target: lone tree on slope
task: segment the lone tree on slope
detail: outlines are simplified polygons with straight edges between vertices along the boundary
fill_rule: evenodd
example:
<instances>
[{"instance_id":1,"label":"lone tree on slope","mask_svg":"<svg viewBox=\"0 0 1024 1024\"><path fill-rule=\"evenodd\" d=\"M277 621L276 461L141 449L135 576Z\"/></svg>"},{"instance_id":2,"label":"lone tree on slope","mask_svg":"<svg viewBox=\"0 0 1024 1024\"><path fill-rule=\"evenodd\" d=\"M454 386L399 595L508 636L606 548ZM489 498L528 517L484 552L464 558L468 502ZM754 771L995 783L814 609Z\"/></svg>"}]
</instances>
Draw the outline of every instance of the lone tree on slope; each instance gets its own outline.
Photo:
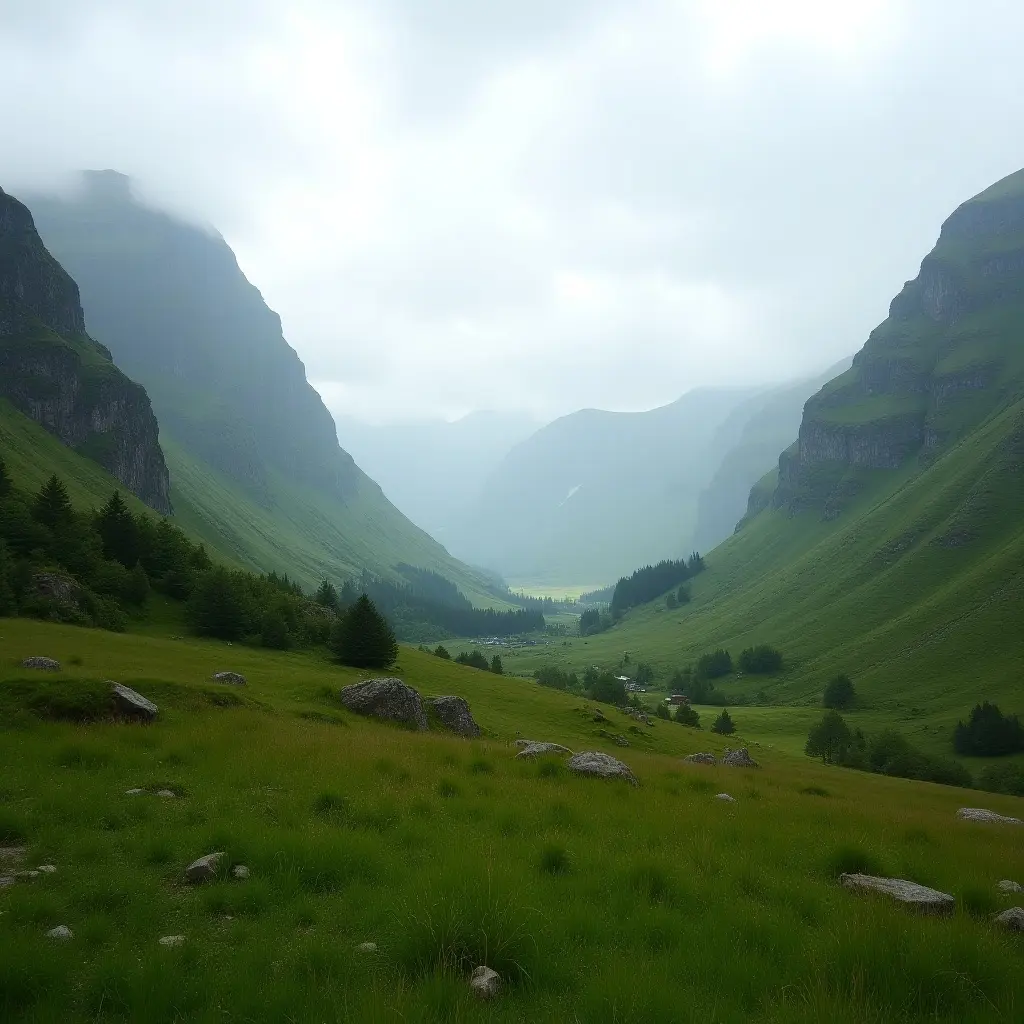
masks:
<instances>
[{"instance_id":1,"label":"lone tree on slope","mask_svg":"<svg viewBox=\"0 0 1024 1024\"><path fill-rule=\"evenodd\" d=\"M398 648L394 633L388 623L364 592L356 601L339 619L332 633L330 646L337 659L346 665L362 668L386 668L397 660Z\"/></svg>"}]
</instances>

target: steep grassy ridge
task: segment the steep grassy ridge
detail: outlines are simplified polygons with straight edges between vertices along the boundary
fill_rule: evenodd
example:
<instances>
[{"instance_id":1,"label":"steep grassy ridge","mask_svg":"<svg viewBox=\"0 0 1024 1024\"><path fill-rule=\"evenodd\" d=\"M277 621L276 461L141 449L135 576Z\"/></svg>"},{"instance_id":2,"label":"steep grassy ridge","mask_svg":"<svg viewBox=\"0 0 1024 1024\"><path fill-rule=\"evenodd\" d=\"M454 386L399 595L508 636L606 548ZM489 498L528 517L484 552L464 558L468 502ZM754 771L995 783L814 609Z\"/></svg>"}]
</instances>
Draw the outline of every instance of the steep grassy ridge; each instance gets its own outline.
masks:
<instances>
[{"instance_id":1,"label":"steep grassy ridge","mask_svg":"<svg viewBox=\"0 0 1024 1024\"><path fill-rule=\"evenodd\" d=\"M994 883L1024 874L1017 831L956 822L963 791L854 773L769 754L758 771L683 765L675 755L708 744L708 737L659 721L639 750L613 748L634 768L642 787L568 777L557 762L522 764L513 758L516 731L586 749L604 745L580 701L519 681L496 678L402 649L400 673L424 692L466 695L486 735L480 741L416 734L354 718L334 696L355 675L308 656L278 655L202 642L114 635L6 620L0 680L0 844L27 844L27 864L54 863L58 872L0 891L0 1018L30 1022L228 1020L747 1022L982 1021L1015 1019L1024 1003L1020 941L994 930L986 915L1006 905ZM876 869L938 886L960 900L953 919L926 919L840 889L837 870ZM27 708L88 707L106 676L126 681L162 704L161 719L152 727L43 721ZM251 868L250 879L186 886L181 872L193 858L216 849ZM466 976L481 961L503 973L506 992L486 1007L469 997ZM65 661L66 673L28 679L16 660L42 651ZM246 673L248 688L215 687L207 677L225 667ZM992 808L1021 816L1024 801L986 796ZM44 933L59 923L75 932L69 944L56 945ZM163 935L185 935L177 950L158 945ZM723 789L737 797L735 805L713 799ZM172 800L151 795L165 786L179 794ZM372 955L355 948L365 940L378 944Z\"/></svg>"}]
</instances>

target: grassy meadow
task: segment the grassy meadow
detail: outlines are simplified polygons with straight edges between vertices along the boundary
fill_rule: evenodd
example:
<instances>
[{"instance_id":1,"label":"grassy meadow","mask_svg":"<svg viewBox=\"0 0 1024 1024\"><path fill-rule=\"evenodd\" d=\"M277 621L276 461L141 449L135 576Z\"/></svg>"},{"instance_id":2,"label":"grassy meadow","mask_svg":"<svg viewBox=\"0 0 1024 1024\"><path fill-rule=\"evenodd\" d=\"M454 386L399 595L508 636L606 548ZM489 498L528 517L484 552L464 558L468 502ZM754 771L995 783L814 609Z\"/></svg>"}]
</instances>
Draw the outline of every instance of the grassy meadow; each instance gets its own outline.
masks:
<instances>
[{"instance_id":1,"label":"grassy meadow","mask_svg":"<svg viewBox=\"0 0 1024 1024\"><path fill-rule=\"evenodd\" d=\"M361 676L314 655L282 654L168 636L116 635L18 620L0 622L0 846L27 845L25 868L52 862L58 871L0 890L0 1019L15 1021L480 1021L749 1022L1017 1021L1024 1017L1024 940L994 929L988 915L1011 904L995 888L1003 877L1024 882L1022 830L958 822L954 811L966 803L1024 817L1024 801L835 769L774 750L754 748L758 771L685 765L680 756L698 749L722 750L721 740L662 721L649 729L606 707L607 723L594 722L595 706L521 680L465 669L403 647L397 673L423 693L466 696L485 735L475 742L440 733L420 734L358 718L341 708L336 691ZM840 889L835 874L857 868L910 878L955 894L959 909L952 919L926 919ZM558 759L518 763L512 741L519 735L618 755L633 768L641 786L568 776ZM107 678L130 684L162 707L152 726L52 719L57 713L86 718L101 706ZM249 879L185 885L184 866L214 849L251 868ZM480 962L499 970L507 985L500 999L480 1005L468 994L467 973ZM63 673L30 673L19 662L32 653L59 658ZM209 676L226 668L246 674L246 688L217 686ZM75 933L62 945L44 934L62 923ZM625 750L596 734L602 730L628 737ZM178 949L158 944L167 935L186 936Z\"/></svg>"}]
</instances>

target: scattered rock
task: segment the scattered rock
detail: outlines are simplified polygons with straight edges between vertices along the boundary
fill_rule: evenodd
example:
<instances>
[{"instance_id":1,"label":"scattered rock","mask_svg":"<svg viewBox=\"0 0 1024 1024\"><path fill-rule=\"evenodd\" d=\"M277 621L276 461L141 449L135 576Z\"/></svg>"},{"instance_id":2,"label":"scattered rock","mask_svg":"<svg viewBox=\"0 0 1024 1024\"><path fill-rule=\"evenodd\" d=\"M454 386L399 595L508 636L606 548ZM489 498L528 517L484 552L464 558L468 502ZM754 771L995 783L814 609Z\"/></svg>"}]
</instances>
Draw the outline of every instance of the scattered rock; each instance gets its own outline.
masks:
<instances>
[{"instance_id":1,"label":"scattered rock","mask_svg":"<svg viewBox=\"0 0 1024 1024\"><path fill-rule=\"evenodd\" d=\"M46 932L47 937L60 941L70 941L73 937L73 933L69 927L65 925L60 925Z\"/></svg>"},{"instance_id":2,"label":"scattered rock","mask_svg":"<svg viewBox=\"0 0 1024 1024\"><path fill-rule=\"evenodd\" d=\"M628 766L610 755L600 752L592 751L579 753L569 758L566 763L569 770L575 773L603 778L623 778L635 787L640 785Z\"/></svg>"},{"instance_id":3,"label":"scattered rock","mask_svg":"<svg viewBox=\"0 0 1024 1024\"><path fill-rule=\"evenodd\" d=\"M717 760L714 754L709 752L696 752L683 758L684 763L708 765L717 765Z\"/></svg>"},{"instance_id":4,"label":"scattered rock","mask_svg":"<svg viewBox=\"0 0 1024 1024\"><path fill-rule=\"evenodd\" d=\"M246 677L238 673L230 671L215 672L212 677L213 681L233 685L246 685L247 681Z\"/></svg>"},{"instance_id":5,"label":"scattered rock","mask_svg":"<svg viewBox=\"0 0 1024 1024\"><path fill-rule=\"evenodd\" d=\"M191 882L201 882L213 879L217 876L220 864L225 855L223 851L206 855L196 860L189 865L185 872L187 880Z\"/></svg>"},{"instance_id":6,"label":"scattered rock","mask_svg":"<svg viewBox=\"0 0 1024 1024\"><path fill-rule=\"evenodd\" d=\"M540 756L555 754L564 754L572 756L573 752L567 748L557 743L522 740L518 740L515 745L523 747L516 756L516 759L534 759Z\"/></svg>"},{"instance_id":7,"label":"scattered rock","mask_svg":"<svg viewBox=\"0 0 1024 1024\"><path fill-rule=\"evenodd\" d=\"M420 731L426 731L428 727L425 711L419 693L396 677L368 680L347 686L341 690L341 701L348 709L356 713L409 725Z\"/></svg>"},{"instance_id":8,"label":"scattered rock","mask_svg":"<svg viewBox=\"0 0 1024 1024\"><path fill-rule=\"evenodd\" d=\"M1007 894L1018 893L1024 891L1024 888L1017 882L1010 880L1001 880L998 884L999 891Z\"/></svg>"},{"instance_id":9,"label":"scattered rock","mask_svg":"<svg viewBox=\"0 0 1024 1024\"><path fill-rule=\"evenodd\" d=\"M157 717L159 710L156 705L132 689L119 683L111 681L112 691L115 705L119 713L125 717L147 722L151 722Z\"/></svg>"},{"instance_id":10,"label":"scattered rock","mask_svg":"<svg viewBox=\"0 0 1024 1024\"><path fill-rule=\"evenodd\" d=\"M470 981L470 989L477 997L483 1000L489 1000L494 998L499 994L501 986L501 979L499 974L486 966L480 965L473 971Z\"/></svg>"},{"instance_id":11,"label":"scattered rock","mask_svg":"<svg viewBox=\"0 0 1024 1024\"><path fill-rule=\"evenodd\" d=\"M758 763L751 758L747 748L741 748L737 750L731 750L727 747L722 759L723 764L736 767L753 768L759 767Z\"/></svg>"},{"instance_id":12,"label":"scattered rock","mask_svg":"<svg viewBox=\"0 0 1024 1024\"><path fill-rule=\"evenodd\" d=\"M25 857L27 853L27 848L23 846L0 846L0 861L16 863L22 861Z\"/></svg>"},{"instance_id":13,"label":"scattered rock","mask_svg":"<svg viewBox=\"0 0 1024 1024\"><path fill-rule=\"evenodd\" d=\"M1024 908L1018 907L1013 907L994 916L994 922L1011 931L1024 932Z\"/></svg>"},{"instance_id":14,"label":"scattered rock","mask_svg":"<svg viewBox=\"0 0 1024 1024\"><path fill-rule=\"evenodd\" d=\"M0 876L0 890L13 886L17 880L12 876L8 875Z\"/></svg>"},{"instance_id":15,"label":"scattered rock","mask_svg":"<svg viewBox=\"0 0 1024 1024\"><path fill-rule=\"evenodd\" d=\"M21 667L46 671L61 671L61 665L59 661L50 658L37 656L34 656L23 659Z\"/></svg>"},{"instance_id":16,"label":"scattered rock","mask_svg":"<svg viewBox=\"0 0 1024 1024\"><path fill-rule=\"evenodd\" d=\"M723 792L716 794L715 800L716 799L720 801L731 803L738 802L732 796L727 793Z\"/></svg>"},{"instance_id":17,"label":"scattered rock","mask_svg":"<svg viewBox=\"0 0 1024 1024\"><path fill-rule=\"evenodd\" d=\"M23 870L16 872L15 877L20 879L29 880L37 878L40 876L41 872L37 870L33 870Z\"/></svg>"},{"instance_id":18,"label":"scattered rock","mask_svg":"<svg viewBox=\"0 0 1024 1024\"><path fill-rule=\"evenodd\" d=\"M37 870L41 873L46 874L51 874L56 873L57 869L55 865L49 864L45 864L39 866Z\"/></svg>"},{"instance_id":19,"label":"scattered rock","mask_svg":"<svg viewBox=\"0 0 1024 1024\"><path fill-rule=\"evenodd\" d=\"M378 948L376 943L367 941L359 944L357 947L358 951L363 953L372 954L377 952Z\"/></svg>"},{"instance_id":20,"label":"scattered rock","mask_svg":"<svg viewBox=\"0 0 1024 1024\"><path fill-rule=\"evenodd\" d=\"M185 941L185 935L168 935L162 937L158 940L160 945L167 947L177 947L182 945Z\"/></svg>"},{"instance_id":21,"label":"scattered rock","mask_svg":"<svg viewBox=\"0 0 1024 1024\"><path fill-rule=\"evenodd\" d=\"M161 798L168 799L174 799L178 796L175 792L169 789L163 789L156 791L155 795Z\"/></svg>"},{"instance_id":22,"label":"scattered rock","mask_svg":"<svg viewBox=\"0 0 1024 1024\"><path fill-rule=\"evenodd\" d=\"M906 906L925 914L950 914L954 912L956 902L954 897L911 881L885 878L855 873L840 875L840 885L854 890L879 892Z\"/></svg>"},{"instance_id":23,"label":"scattered rock","mask_svg":"<svg viewBox=\"0 0 1024 1024\"><path fill-rule=\"evenodd\" d=\"M250 870L245 864L237 864L232 868L231 873L234 878L240 880L248 879L250 875Z\"/></svg>"},{"instance_id":24,"label":"scattered rock","mask_svg":"<svg viewBox=\"0 0 1024 1024\"><path fill-rule=\"evenodd\" d=\"M31 577L30 586L34 596L53 602L65 608L74 609L79 606L82 590L75 580L64 574L52 572L38 572Z\"/></svg>"},{"instance_id":25,"label":"scattered rock","mask_svg":"<svg viewBox=\"0 0 1024 1024\"><path fill-rule=\"evenodd\" d=\"M961 820L977 822L1021 825L1022 821L1018 818L1001 815L988 809L963 807L956 812L956 817Z\"/></svg>"},{"instance_id":26,"label":"scattered rock","mask_svg":"<svg viewBox=\"0 0 1024 1024\"><path fill-rule=\"evenodd\" d=\"M463 698L456 696L441 696L428 701L428 704L444 726L459 735L474 738L480 736L481 730L473 718L468 704Z\"/></svg>"},{"instance_id":27,"label":"scattered rock","mask_svg":"<svg viewBox=\"0 0 1024 1024\"><path fill-rule=\"evenodd\" d=\"M125 795L133 796L142 794L146 791L142 788L133 788L125 791Z\"/></svg>"}]
</instances>

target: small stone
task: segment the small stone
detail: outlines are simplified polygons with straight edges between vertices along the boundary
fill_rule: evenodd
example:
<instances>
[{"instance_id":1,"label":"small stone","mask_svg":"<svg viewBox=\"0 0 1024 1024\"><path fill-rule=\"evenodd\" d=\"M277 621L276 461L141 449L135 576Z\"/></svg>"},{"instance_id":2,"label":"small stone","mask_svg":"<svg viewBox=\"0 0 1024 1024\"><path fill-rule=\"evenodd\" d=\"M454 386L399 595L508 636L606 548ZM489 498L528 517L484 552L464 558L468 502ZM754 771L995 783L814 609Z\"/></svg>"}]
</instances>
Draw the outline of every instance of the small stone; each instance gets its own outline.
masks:
<instances>
[{"instance_id":1,"label":"small stone","mask_svg":"<svg viewBox=\"0 0 1024 1024\"><path fill-rule=\"evenodd\" d=\"M41 873L47 874L51 874L56 873L57 869L55 865L49 864L45 864L39 866L37 870Z\"/></svg>"},{"instance_id":2,"label":"small stone","mask_svg":"<svg viewBox=\"0 0 1024 1024\"><path fill-rule=\"evenodd\" d=\"M1008 894L1017 893L1024 891L1024 888L1017 882L1010 880L1001 880L997 886L1000 892Z\"/></svg>"},{"instance_id":3,"label":"small stone","mask_svg":"<svg viewBox=\"0 0 1024 1024\"><path fill-rule=\"evenodd\" d=\"M182 945L185 941L185 935L168 935L162 937L158 940L160 945L167 947L177 947Z\"/></svg>"},{"instance_id":4,"label":"small stone","mask_svg":"<svg viewBox=\"0 0 1024 1024\"><path fill-rule=\"evenodd\" d=\"M185 873L188 881L196 883L210 880L216 877L222 860L225 856L224 851L209 854L197 859L188 866Z\"/></svg>"},{"instance_id":5,"label":"small stone","mask_svg":"<svg viewBox=\"0 0 1024 1024\"><path fill-rule=\"evenodd\" d=\"M474 970L470 980L471 991L479 998L483 1000L490 1000L498 995L501 987L501 979L499 974L486 966L481 965Z\"/></svg>"},{"instance_id":6,"label":"small stone","mask_svg":"<svg viewBox=\"0 0 1024 1024\"><path fill-rule=\"evenodd\" d=\"M574 773L604 778L623 778L636 788L639 784L628 765L602 752L591 751L579 753L568 759L566 763L569 770Z\"/></svg>"},{"instance_id":7,"label":"small stone","mask_svg":"<svg viewBox=\"0 0 1024 1024\"><path fill-rule=\"evenodd\" d=\"M250 870L245 864L237 864L232 868L231 873L234 878L240 880L248 879L250 875Z\"/></svg>"},{"instance_id":8,"label":"small stone","mask_svg":"<svg viewBox=\"0 0 1024 1024\"><path fill-rule=\"evenodd\" d=\"M925 914L953 914L956 902L952 896L908 880L883 878L855 873L847 874L840 875L840 883L843 887L855 890L878 892L891 898L896 901Z\"/></svg>"},{"instance_id":9,"label":"small stone","mask_svg":"<svg viewBox=\"0 0 1024 1024\"><path fill-rule=\"evenodd\" d=\"M39 877L41 871L35 870L23 870L16 872L16 877L23 879L34 879Z\"/></svg>"},{"instance_id":10,"label":"small stone","mask_svg":"<svg viewBox=\"0 0 1024 1024\"><path fill-rule=\"evenodd\" d=\"M217 682L233 685L246 685L247 681L246 677L238 673L230 671L222 671L213 674L212 679Z\"/></svg>"},{"instance_id":11,"label":"small stone","mask_svg":"<svg viewBox=\"0 0 1024 1024\"><path fill-rule=\"evenodd\" d=\"M959 809L956 813L956 817L961 820L974 822L1022 825L1021 819L1002 815L987 809L966 807Z\"/></svg>"},{"instance_id":12,"label":"small stone","mask_svg":"<svg viewBox=\"0 0 1024 1024\"><path fill-rule=\"evenodd\" d=\"M378 949L377 943L367 941L361 943L357 946L357 950L364 953L371 954L376 953Z\"/></svg>"},{"instance_id":13,"label":"small stone","mask_svg":"<svg viewBox=\"0 0 1024 1024\"><path fill-rule=\"evenodd\" d=\"M174 791L167 789L161 789L156 792L156 796L166 799L174 799L178 796Z\"/></svg>"},{"instance_id":14,"label":"small stone","mask_svg":"<svg viewBox=\"0 0 1024 1024\"><path fill-rule=\"evenodd\" d=\"M717 760L714 754L709 752L699 752L686 756L683 763L709 765L717 765Z\"/></svg>"},{"instance_id":15,"label":"small stone","mask_svg":"<svg viewBox=\"0 0 1024 1024\"><path fill-rule=\"evenodd\" d=\"M723 764L736 767L753 768L759 767L758 763L751 758L747 748L741 748L737 750L731 750L727 748L722 759Z\"/></svg>"},{"instance_id":16,"label":"small stone","mask_svg":"<svg viewBox=\"0 0 1024 1024\"><path fill-rule=\"evenodd\" d=\"M0 877L0 890L13 886L16 882L15 876L4 875Z\"/></svg>"},{"instance_id":17,"label":"small stone","mask_svg":"<svg viewBox=\"0 0 1024 1024\"><path fill-rule=\"evenodd\" d=\"M23 659L21 667L45 671L61 671L61 663L57 660L45 657L34 656Z\"/></svg>"},{"instance_id":18,"label":"small stone","mask_svg":"<svg viewBox=\"0 0 1024 1024\"><path fill-rule=\"evenodd\" d=\"M47 937L60 941L68 941L73 938L73 934L70 928L65 925L60 925L46 932Z\"/></svg>"},{"instance_id":19,"label":"small stone","mask_svg":"<svg viewBox=\"0 0 1024 1024\"><path fill-rule=\"evenodd\" d=\"M352 712L408 725L422 732L429 728L422 699L416 690L408 686L400 679L392 677L367 680L344 687L340 694L341 703Z\"/></svg>"},{"instance_id":20,"label":"small stone","mask_svg":"<svg viewBox=\"0 0 1024 1024\"><path fill-rule=\"evenodd\" d=\"M573 752L568 748L556 743L524 740L517 740L516 745L523 748L516 754L516 759L532 760L540 756L555 754L564 754L572 756Z\"/></svg>"},{"instance_id":21,"label":"small stone","mask_svg":"<svg viewBox=\"0 0 1024 1024\"><path fill-rule=\"evenodd\" d=\"M27 848L23 846L8 846L4 847L0 847L0 861L18 862L24 859L27 853Z\"/></svg>"},{"instance_id":22,"label":"small stone","mask_svg":"<svg viewBox=\"0 0 1024 1024\"><path fill-rule=\"evenodd\" d=\"M133 796L142 794L146 791L141 788L133 788L125 791L125 795Z\"/></svg>"},{"instance_id":23,"label":"small stone","mask_svg":"<svg viewBox=\"0 0 1024 1024\"><path fill-rule=\"evenodd\" d=\"M1024 932L1024 908L1018 907L1014 907L996 915L993 919L995 923L1011 931Z\"/></svg>"},{"instance_id":24,"label":"small stone","mask_svg":"<svg viewBox=\"0 0 1024 1024\"><path fill-rule=\"evenodd\" d=\"M118 712L124 717L139 721L152 722L157 717L159 710L155 704L134 690L117 682L110 681L114 702Z\"/></svg>"},{"instance_id":25,"label":"small stone","mask_svg":"<svg viewBox=\"0 0 1024 1024\"><path fill-rule=\"evenodd\" d=\"M737 801L732 796L727 793L724 792L716 794L715 799L725 802L730 803L734 803Z\"/></svg>"}]
</instances>

